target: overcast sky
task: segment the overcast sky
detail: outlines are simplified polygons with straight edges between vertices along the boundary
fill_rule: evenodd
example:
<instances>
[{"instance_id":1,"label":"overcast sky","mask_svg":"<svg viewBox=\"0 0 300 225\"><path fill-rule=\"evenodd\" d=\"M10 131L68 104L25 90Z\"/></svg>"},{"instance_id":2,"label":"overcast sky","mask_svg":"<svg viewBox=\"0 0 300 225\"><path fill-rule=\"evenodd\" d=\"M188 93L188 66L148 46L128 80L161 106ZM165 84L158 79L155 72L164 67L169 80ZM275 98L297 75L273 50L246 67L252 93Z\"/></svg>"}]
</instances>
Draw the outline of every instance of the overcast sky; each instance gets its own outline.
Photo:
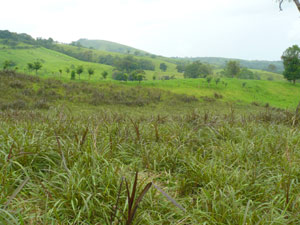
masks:
<instances>
[{"instance_id":1,"label":"overcast sky","mask_svg":"<svg viewBox=\"0 0 300 225\"><path fill-rule=\"evenodd\" d=\"M52 38L58 41L68 43L82 38L108 40L127 45L159 55L184 57L209 56L254 59L279 60L284 50L294 44L300 44L300 14L293 3L283 3L284 12L279 12L278 4L273 0L144 0L26 0L10 0L1 2L0 25L0 30L8 30L19 33L27 33L34 37Z\"/></svg>"}]
</instances>

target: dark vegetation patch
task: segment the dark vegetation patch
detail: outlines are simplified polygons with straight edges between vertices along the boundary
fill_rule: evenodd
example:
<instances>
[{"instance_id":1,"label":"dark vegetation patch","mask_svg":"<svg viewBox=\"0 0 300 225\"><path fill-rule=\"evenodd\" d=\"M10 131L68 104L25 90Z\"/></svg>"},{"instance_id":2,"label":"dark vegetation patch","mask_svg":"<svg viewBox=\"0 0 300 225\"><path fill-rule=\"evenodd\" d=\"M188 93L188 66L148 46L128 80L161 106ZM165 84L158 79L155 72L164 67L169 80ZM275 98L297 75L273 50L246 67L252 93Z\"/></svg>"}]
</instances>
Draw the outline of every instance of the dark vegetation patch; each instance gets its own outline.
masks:
<instances>
[{"instance_id":1,"label":"dark vegetation patch","mask_svg":"<svg viewBox=\"0 0 300 225\"><path fill-rule=\"evenodd\" d=\"M103 105L115 105L138 106L143 106L153 104L157 104L161 102L171 103L186 103L197 102L198 100L195 96L191 96L184 94L176 94L156 88L150 88L139 86L131 87L120 84L93 84L85 82L69 82L65 83L61 81L53 79L41 79L37 77L17 73L13 71L2 71L0 74L0 82L1 88L0 92L2 101L8 103L2 103L1 109L28 109L32 108L47 109L51 106L63 101L74 103L82 103L96 106Z\"/></svg>"}]
</instances>

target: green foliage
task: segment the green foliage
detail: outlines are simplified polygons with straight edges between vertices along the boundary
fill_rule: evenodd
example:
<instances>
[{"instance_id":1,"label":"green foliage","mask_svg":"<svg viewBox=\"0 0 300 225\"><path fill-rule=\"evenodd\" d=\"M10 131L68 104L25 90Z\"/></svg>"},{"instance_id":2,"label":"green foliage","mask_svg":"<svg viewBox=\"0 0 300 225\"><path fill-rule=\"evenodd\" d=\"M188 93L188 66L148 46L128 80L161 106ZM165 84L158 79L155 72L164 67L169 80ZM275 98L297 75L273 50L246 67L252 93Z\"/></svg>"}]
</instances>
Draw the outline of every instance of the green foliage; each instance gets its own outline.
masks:
<instances>
[{"instance_id":1,"label":"green foliage","mask_svg":"<svg viewBox=\"0 0 300 225\"><path fill-rule=\"evenodd\" d=\"M108 74L107 71L103 71L102 74L103 79L106 79Z\"/></svg>"},{"instance_id":2,"label":"green foliage","mask_svg":"<svg viewBox=\"0 0 300 225\"><path fill-rule=\"evenodd\" d=\"M299 46L295 45L291 47L290 47L283 53L282 58L284 66L284 70L285 69L283 74L286 79L293 82L295 85L296 80L299 79L300 79L300 50Z\"/></svg>"},{"instance_id":3,"label":"green foliage","mask_svg":"<svg viewBox=\"0 0 300 225\"><path fill-rule=\"evenodd\" d=\"M212 70L211 66L206 64L202 64L202 63L198 61L196 62L192 62L194 63L185 66L184 77L187 78L194 78L205 77L211 74L212 74Z\"/></svg>"},{"instance_id":4,"label":"green foliage","mask_svg":"<svg viewBox=\"0 0 300 225\"><path fill-rule=\"evenodd\" d=\"M40 70L42 67L43 66L41 62L39 61L34 61L36 62L31 63L33 64L29 63L28 64L29 71L31 69L36 71L36 76L39 69Z\"/></svg>"},{"instance_id":5,"label":"green foliage","mask_svg":"<svg viewBox=\"0 0 300 225\"><path fill-rule=\"evenodd\" d=\"M165 72L167 69L167 65L165 63L161 63L160 65L160 69Z\"/></svg>"},{"instance_id":6,"label":"green foliage","mask_svg":"<svg viewBox=\"0 0 300 225\"><path fill-rule=\"evenodd\" d=\"M118 70L114 71L112 75L112 79L120 81L127 81L128 77L129 76L125 73L121 71L116 71Z\"/></svg>"},{"instance_id":7,"label":"green foliage","mask_svg":"<svg viewBox=\"0 0 300 225\"><path fill-rule=\"evenodd\" d=\"M118 58L115 60L113 65L115 66L117 70L124 71L128 73L133 71L136 70L154 70L155 68L152 62L148 60L142 60L144 59L139 60L135 58L132 56L125 56L127 57Z\"/></svg>"},{"instance_id":8,"label":"green foliage","mask_svg":"<svg viewBox=\"0 0 300 225\"><path fill-rule=\"evenodd\" d=\"M240 70L240 65L238 61L235 61L231 60L227 62L224 71L225 76L230 77L237 77L240 72L241 68Z\"/></svg>"},{"instance_id":9,"label":"green foliage","mask_svg":"<svg viewBox=\"0 0 300 225\"><path fill-rule=\"evenodd\" d=\"M183 73L185 70L185 66L189 63L183 62L177 62L177 64L176 68L178 72Z\"/></svg>"},{"instance_id":10,"label":"green foliage","mask_svg":"<svg viewBox=\"0 0 300 225\"><path fill-rule=\"evenodd\" d=\"M227 62L231 60L238 61L241 67L245 67L251 69L262 70L269 71L268 67L269 67L270 63L276 66L276 73L281 73L284 69L282 61L274 61L254 60L247 60L235 59L216 57L196 57L194 58L189 58L188 57L188 61L192 62L199 61L220 67L225 67ZM180 60L180 62L185 62L187 59L185 58L175 58L176 60Z\"/></svg>"},{"instance_id":11,"label":"green foliage","mask_svg":"<svg viewBox=\"0 0 300 225\"><path fill-rule=\"evenodd\" d=\"M268 65L268 71L275 72L276 72L277 68L276 65L272 64Z\"/></svg>"},{"instance_id":12,"label":"green foliage","mask_svg":"<svg viewBox=\"0 0 300 225\"><path fill-rule=\"evenodd\" d=\"M207 77L206 80L209 85L212 80L212 77Z\"/></svg>"},{"instance_id":13,"label":"green foliage","mask_svg":"<svg viewBox=\"0 0 300 225\"><path fill-rule=\"evenodd\" d=\"M3 64L3 68L4 70L9 69L15 66L16 64L14 61L10 60L5 60Z\"/></svg>"},{"instance_id":14,"label":"green foliage","mask_svg":"<svg viewBox=\"0 0 300 225\"><path fill-rule=\"evenodd\" d=\"M90 78L94 73L95 71L95 69L91 68L88 68L89 80Z\"/></svg>"},{"instance_id":15,"label":"green foliage","mask_svg":"<svg viewBox=\"0 0 300 225\"><path fill-rule=\"evenodd\" d=\"M84 69L82 65L78 65L76 69L76 72L79 76L79 80L80 78L81 73L83 73Z\"/></svg>"},{"instance_id":16,"label":"green foliage","mask_svg":"<svg viewBox=\"0 0 300 225\"><path fill-rule=\"evenodd\" d=\"M242 68L239 73L238 76L238 78L243 79L258 80L260 80L260 76L256 73L255 73L247 68Z\"/></svg>"},{"instance_id":17,"label":"green foliage","mask_svg":"<svg viewBox=\"0 0 300 225\"><path fill-rule=\"evenodd\" d=\"M71 73L71 80L75 80L76 78L76 74L74 70L72 70Z\"/></svg>"},{"instance_id":18,"label":"green foliage","mask_svg":"<svg viewBox=\"0 0 300 225\"><path fill-rule=\"evenodd\" d=\"M144 78L145 80L145 71L141 70L136 70L132 72L131 72L129 76L128 75L128 80L131 81L137 81L141 82Z\"/></svg>"}]
</instances>

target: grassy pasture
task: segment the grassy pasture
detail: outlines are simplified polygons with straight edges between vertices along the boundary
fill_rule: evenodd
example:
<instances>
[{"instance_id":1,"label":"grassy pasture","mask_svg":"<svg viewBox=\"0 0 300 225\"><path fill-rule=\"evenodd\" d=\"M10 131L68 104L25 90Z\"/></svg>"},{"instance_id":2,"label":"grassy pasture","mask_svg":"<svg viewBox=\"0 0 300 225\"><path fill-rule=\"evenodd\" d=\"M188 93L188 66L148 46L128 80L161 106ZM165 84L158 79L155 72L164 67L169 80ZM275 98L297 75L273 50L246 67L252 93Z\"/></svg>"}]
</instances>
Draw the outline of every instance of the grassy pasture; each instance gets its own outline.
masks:
<instances>
[{"instance_id":1,"label":"grassy pasture","mask_svg":"<svg viewBox=\"0 0 300 225\"><path fill-rule=\"evenodd\" d=\"M233 102L241 104L246 104L257 103L261 105L269 104L272 106L283 108L296 108L299 101L300 91L300 85L298 84L294 85L286 81L275 81L251 80L232 79L226 78L222 78L220 83L216 84L214 78L209 85L205 79L181 79L165 81L146 81L141 83L142 86L147 87L154 87L170 91L174 93L193 95L200 99L206 98L204 97L215 98L217 94L222 96L218 101L229 102ZM133 86L138 84L135 82L127 82L126 85Z\"/></svg>"},{"instance_id":2,"label":"grassy pasture","mask_svg":"<svg viewBox=\"0 0 300 225\"><path fill-rule=\"evenodd\" d=\"M85 70L83 74L81 75L81 79L88 80L87 68L91 67L95 69L95 73L92 77L92 80L98 80L102 78L101 74L104 70L111 74L112 72L112 67L110 66L95 63L85 62L73 58L61 53L44 48L40 47L41 48L19 49L0 49L0 61L1 65L6 60L11 60L17 63L20 72L24 72L28 73L27 67L27 63L31 63L37 60L41 61L43 65L41 69L38 73L40 76L60 78L59 69L63 70L62 78L70 79L70 72L68 75L65 71L66 68L69 67L71 71L73 66L74 69L75 67L82 64ZM33 70L30 74L36 74Z\"/></svg>"}]
</instances>

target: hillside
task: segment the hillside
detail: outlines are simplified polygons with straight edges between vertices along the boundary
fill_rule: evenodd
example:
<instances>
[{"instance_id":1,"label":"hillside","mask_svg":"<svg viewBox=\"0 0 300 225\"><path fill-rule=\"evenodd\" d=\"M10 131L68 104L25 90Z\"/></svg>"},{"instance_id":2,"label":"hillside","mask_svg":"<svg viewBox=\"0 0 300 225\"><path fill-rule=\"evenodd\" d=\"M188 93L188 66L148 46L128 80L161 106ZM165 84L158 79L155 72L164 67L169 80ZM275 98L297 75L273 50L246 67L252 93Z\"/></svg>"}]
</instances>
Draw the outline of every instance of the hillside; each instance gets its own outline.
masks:
<instances>
[{"instance_id":1,"label":"hillside","mask_svg":"<svg viewBox=\"0 0 300 225\"><path fill-rule=\"evenodd\" d=\"M44 64L40 73L47 76L59 75L61 77L70 77L70 74L60 74L59 70L65 72L67 67L74 70L77 65L82 64L85 68L83 75L87 80L87 69L90 67L94 68L96 73L92 78L92 80L97 80L101 79L101 74L104 70L108 72L108 77L111 77L112 71L120 61L120 59L125 60L123 63L128 60L139 65L139 69L145 70L146 75L146 79L151 80L154 76L157 79L163 79L172 77L178 79L183 78L183 74L176 71L177 64L188 61L181 59L175 59L152 55L147 54L143 55L132 52L124 54L120 53L86 48L81 45L70 45L54 42L51 38L47 39L34 39L30 36L26 34L19 34L6 31L0 31L0 50L1 54L0 59L1 66L5 60L11 60L19 66L17 66L21 72L31 72L25 69L28 62L35 60L39 60ZM261 70L253 70L262 80L282 80L282 76L278 74ZM164 72L160 70L160 64L165 63L168 69ZM214 73L220 71L218 64L212 65L215 69Z\"/></svg>"},{"instance_id":2,"label":"hillside","mask_svg":"<svg viewBox=\"0 0 300 225\"><path fill-rule=\"evenodd\" d=\"M251 69L264 70L268 70L269 65L275 65L276 69L272 72L280 73L284 70L282 61L273 61L253 60L247 60L231 58L213 57L193 57L181 58L175 57L177 58L172 58L174 59L186 61L196 61L200 60L202 62L207 63L221 67L224 67L226 63L230 60L238 61L242 67L246 67Z\"/></svg>"},{"instance_id":3,"label":"hillside","mask_svg":"<svg viewBox=\"0 0 300 225\"><path fill-rule=\"evenodd\" d=\"M4 48L0 49L0 65L2 66L5 60L10 60L14 62L18 68L18 72L35 73L29 71L27 67L27 63L31 63L35 61L40 61L43 65L40 71L38 71L38 74L48 77L55 77L59 78L63 77L69 79L71 75L66 72L66 68L73 70L79 65L83 66L85 70L82 75L82 79L88 79L87 69L92 67L95 71L95 73L92 77L92 79L100 79L102 71L107 71L110 75L112 72L112 68L111 66L95 63L81 61L72 57L66 55L52 50L41 47L36 47L28 45L26 46L28 47L19 49L18 48L12 49L7 46ZM59 71L61 69L63 71L61 75Z\"/></svg>"},{"instance_id":4,"label":"hillside","mask_svg":"<svg viewBox=\"0 0 300 225\"><path fill-rule=\"evenodd\" d=\"M143 55L148 54L147 52L128 46L121 44L109 41L101 40L95 40L83 39L79 39L79 40L75 42L75 44L78 43L84 47L91 48L98 50L106 51L111 52L115 52L125 54L131 53L132 54Z\"/></svg>"}]
</instances>

